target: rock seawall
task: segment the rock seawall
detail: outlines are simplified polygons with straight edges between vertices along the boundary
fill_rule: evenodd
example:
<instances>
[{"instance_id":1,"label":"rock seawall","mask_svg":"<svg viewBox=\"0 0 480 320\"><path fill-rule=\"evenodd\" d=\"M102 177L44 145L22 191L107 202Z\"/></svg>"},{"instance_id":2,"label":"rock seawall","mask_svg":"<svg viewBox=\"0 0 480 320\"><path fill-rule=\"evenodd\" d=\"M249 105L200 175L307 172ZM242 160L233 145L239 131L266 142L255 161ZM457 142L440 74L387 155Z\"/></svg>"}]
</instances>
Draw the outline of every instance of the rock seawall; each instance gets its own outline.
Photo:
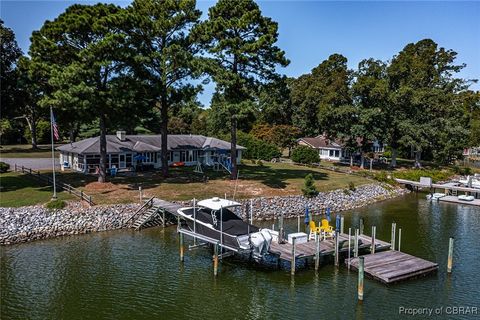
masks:
<instances>
[{"instance_id":1,"label":"rock seawall","mask_svg":"<svg viewBox=\"0 0 480 320\"><path fill-rule=\"evenodd\" d=\"M80 234L117 229L123 228L126 220L139 208L139 204L132 204L86 207L78 202L72 202L65 209L59 210L51 210L47 209L42 206L32 206L16 208L0 208L0 245L11 244L68 235Z\"/></svg>"},{"instance_id":2,"label":"rock seawall","mask_svg":"<svg viewBox=\"0 0 480 320\"><path fill-rule=\"evenodd\" d=\"M41 206L34 206L15 208L0 208L0 245L5 245L68 235L79 234L118 229L131 226L124 223L141 206L137 204L123 204L103 206L86 207L77 202L72 202L63 210L49 210ZM330 208L332 213L353 209L384 200L400 196L408 192L407 190L379 184L371 184L358 187L355 191L338 190L320 193L316 197L309 199L302 196L273 197L265 198L256 198L249 200L239 200L242 204L239 214L245 218L249 215L251 202L254 220L270 220L278 217L283 213L285 218L291 218L304 215L305 211L305 204L309 206L310 211L317 215L326 208ZM181 202L186 205L192 205L192 202Z\"/></svg>"}]
</instances>

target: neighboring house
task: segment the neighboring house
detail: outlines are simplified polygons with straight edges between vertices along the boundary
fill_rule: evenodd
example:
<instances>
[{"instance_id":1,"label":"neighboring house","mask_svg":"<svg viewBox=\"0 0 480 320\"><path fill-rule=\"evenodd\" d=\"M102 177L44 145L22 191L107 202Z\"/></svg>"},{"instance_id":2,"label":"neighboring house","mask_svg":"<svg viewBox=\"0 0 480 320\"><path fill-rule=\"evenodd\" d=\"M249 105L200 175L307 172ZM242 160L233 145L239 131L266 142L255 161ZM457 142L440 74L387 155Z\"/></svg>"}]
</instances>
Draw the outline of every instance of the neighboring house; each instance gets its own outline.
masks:
<instances>
[{"instance_id":1,"label":"neighboring house","mask_svg":"<svg viewBox=\"0 0 480 320\"><path fill-rule=\"evenodd\" d=\"M463 156L468 157L480 157L480 147L470 147L472 148L467 148L463 150Z\"/></svg>"},{"instance_id":2,"label":"neighboring house","mask_svg":"<svg viewBox=\"0 0 480 320\"><path fill-rule=\"evenodd\" d=\"M300 145L305 145L317 149L319 153L320 159L324 160L333 161L339 161L350 158L350 153L346 150L344 144L341 140L337 139L333 140L328 139L325 135L320 135L315 137L306 137L298 139L297 142ZM384 152L384 145L377 141L374 141L372 145L372 151L376 154L380 154ZM360 158L360 152L353 155L354 158ZM357 139L359 144L360 145L361 141L360 139Z\"/></svg>"},{"instance_id":3,"label":"neighboring house","mask_svg":"<svg viewBox=\"0 0 480 320\"><path fill-rule=\"evenodd\" d=\"M324 135L320 135L312 138L307 137L298 139L297 142L300 145L305 145L317 149L319 153L320 159L324 160L335 161L339 161L345 157L346 157L346 153L340 141L335 139L334 141L327 139Z\"/></svg>"},{"instance_id":4,"label":"neighboring house","mask_svg":"<svg viewBox=\"0 0 480 320\"><path fill-rule=\"evenodd\" d=\"M116 135L107 135L107 169L113 168L122 169L136 167L140 165L157 169L161 167L161 135L126 135L124 131L118 131ZM205 165L212 166L219 163L228 167L230 156L230 142L200 135L168 135L168 159L169 165L175 163L182 163L187 166L193 166L199 162ZM60 161L62 168L70 168L77 171L88 173L96 172L100 162L100 137L93 137L69 144L64 145L57 148L60 152ZM237 163L240 164L244 147L237 145Z\"/></svg>"}]
</instances>

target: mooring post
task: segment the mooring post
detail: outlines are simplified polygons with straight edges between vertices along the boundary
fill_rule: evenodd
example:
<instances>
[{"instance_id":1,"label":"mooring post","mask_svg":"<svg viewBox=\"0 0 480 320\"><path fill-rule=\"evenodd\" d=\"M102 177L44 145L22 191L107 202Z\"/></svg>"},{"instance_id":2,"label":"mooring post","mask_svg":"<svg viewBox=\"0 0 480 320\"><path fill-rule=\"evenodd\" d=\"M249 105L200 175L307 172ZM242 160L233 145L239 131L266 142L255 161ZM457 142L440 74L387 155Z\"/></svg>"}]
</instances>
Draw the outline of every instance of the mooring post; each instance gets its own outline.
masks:
<instances>
[{"instance_id":1,"label":"mooring post","mask_svg":"<svg viewBox=\"0 0 480 320\"><path fill-rule=\"evenodd\" d=\"M358 278L358 300L363 301L364 285L364 258L362 255L359 259Z\"/></svg>"},{"instance_id":2,"label":"mooring post","mask_svg":"<svg viewBox=\"0 0 480 320\"><path fill-rule=\"evenodd\" d=\"M359 246L358 243L359 233L359 229L355 229L355 233L354 246L354 256L355 258L358 257Z\"/></svg>"},{"instance_id":3,"label":"mooring post","mask_svg":"<svg viewBox=\"0 0 480 320\"><path fill-rule=\"evenodd\" d=\"M292 239L292 249L291 266L291 275L294 275L295 273L295 253L296 239L294 236Z\"/></svg>"},{"instance_id":4,"label":"mooring post","mask_svg":"<svg viewBox=\"0 0 480 320\"><path fill-rule=\"evenodd\" d=\"M363 218L360 218L360 225L359 229L360 227L359 233L360 235L364 234L364 222Z\"/></svg>"},{"instance_id":5,"label":"mooring post","mask_svg":"<svg viewBox=\"0 0 480 320\"><path fill-rule=\"evenodd\" d=\"M453 251L454 239L455 238L451 237L449 239L448 259L447 266L447 273L452 273L453 261Z\"/></svg>"},{"instance_id":6,"label":"mooring post","mask_svg":"<svg viewBox=\"0 0 480 320\"><path fill-rule=\"evenodd\" d=\"M297 218L297 232L300 232L300 215L298 215Z\"/></svg>"},{"instance_id":7,"label":"mooring post","mask_svg":"<svg viewBox=\"0 0 480 320\"><path fill-rule=\"evenodd\" d=\"M217 241L214 245L214 253L213 260L214 276L217 276L218 272L218 243Z\"/></svg>"},{"instance_id":8,"label":"mooring post","mask_svg":"<svg viewBox=\"0 0 480 320\"><path fill-rule=\"evenodd\" d=\"M344 231L344 217L342 214L341 219L340 227L340 231L343 235Z\"/></svg>"},{"instance_id":9,"label":"mooring post","mask_svg":"<svg viewBox=\"0 0 480 320\"><path fill-rule=\"evenodd\" d=\"M376 226L372 226L372 230L371 243L371 253L374 254L375 254L375 249L376 245L375 247L376 230Z\"/></svg>"},{"instance_id":10,"label":"mooring post","mask_svg":"<svg viewBox=\"0 0 480 320\"><path fill-rule=\"evenodd\" d=\"M350 265L351 251L351 228L349 228L348 245L348 269L350 269Z\"/></svg>"},{"instance_id":11,"label":"mooring post","mask_svg":"<svg viewBox=\"0 0 480 320\"><path fill-rule=\"evenodd\" d=\"M250 199L250 220L249 218L250 222L248 223L253 224L253 201L254 200Z\"/></svg>"},{"instance_id":12,"label":"mooring post","mask_svg":"<svg viewBox=\"0 0 480 320\"><path fill-rule=\"evenodd\" d=\"M396 234L395 235L396 227L396 223L394 222L392 223L391 232L391 250L395 250L395 246Z\"/></svg>"},{"instance_id":13,"label":"mooring post","mask_svg":"<svg viewBox=\"0 0 480 320\"><path fill-rule=\"evenodd\" d=\"M335 266L338 267L339 265L339 233L338 228L335 232Z\"/></svg>"},{"instance_id":14,"label":"mooring post","mask_svg":"<svg viewBox=\"0 0 480 320\"><path fill-rule=\"evenodd\" d=\"M283 223L283 212L282 212L279 219L279 228L278 243L282 243L283 241L283 234L284 230Z\"/></svg>"},{"instance_id":15,"label":"mooring post","mask_svg":"<svg viewBox=\"0 0 480 320\"><path fill-rule=\"evenodd\" d=\"M398 235L398 250L400 253L401 249L401 244L402 230L403 229L399 228Z\"/></svg>"},{"instance_id":16,"label":"mooring post","mask_svg":"<svg viewBox=\"0 0 480 320\"><path fill-rule=\"evenodd\" d=\"M319 267L320 251L320 237L319 235L315 233L315 272L318 272Z\"/></svg>"},{"instance_id":17,"label":"mooring post","mask_svg":"<svg viewBox=\"0 0 480 320\"><path fill-rule=\"evenodd\" d=\"M179 232L179 245L180 257L180 261L183 262L184 260L184 252L183 233L181 232Z\"/></svg>"},{"instance_id":18,"label":"mooring post","mask_svg":"<svg viewBox=\"0 0 480 320\"><path fill-rule=\"evenodd\" d=\"M142 187L140 185L138 189L139 191L139 199L141 203L143 199L142 191Z\"/></svg>"},{"instance_id":19,"label":"mooring post","mask_svg":"<svg viewBox=\"0 0 480 320\"><path fill-rule=\"evenodd\" d=\"M196 198L194 198L193 201L193 213L194 223L193 230L194 228L194 233L196 236ZM194 246L196 246L196 237L194 237L193 242L194 242Z\"/></svg>"}]
</instances>

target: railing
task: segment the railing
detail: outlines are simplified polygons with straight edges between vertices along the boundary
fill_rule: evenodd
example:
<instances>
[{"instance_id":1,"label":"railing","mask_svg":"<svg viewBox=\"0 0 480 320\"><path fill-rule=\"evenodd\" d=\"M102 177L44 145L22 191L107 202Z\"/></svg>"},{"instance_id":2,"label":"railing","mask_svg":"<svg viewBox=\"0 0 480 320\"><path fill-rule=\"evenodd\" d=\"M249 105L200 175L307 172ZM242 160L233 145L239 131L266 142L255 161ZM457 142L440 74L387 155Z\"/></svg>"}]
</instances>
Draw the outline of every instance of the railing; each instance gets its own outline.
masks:
<instances>
[{"instance_id":1,"label":"railing","mask_svg":"<svg viewBox=\"0 0 480 320\"><path fill-rule=\"evenodd\" d=\"M91 196L78 189L73 187L70 185L57 180L56 181L56 186L73 195L78 197L82 200L87 202L90 206L94 205L93 201ZM18 166L15 164L14 168L15 172L21 172L25 174L29 175L45 183L53 185L53 179L48 175L42 174L38 171L22 166Z\"/></svg>"},{"instance_id":2,"label":"railing","mask_svg":"<svg viewBox=\"0 0 480 320\"><path fill-rule=\"evenodd\" d=\"M153 199L156 197L152 197L144 203L140 208L127 219L124 223L125 224L127 223L135 217L138 213L142 211L145 207L153 204Z\"/></svg>"}]
</instances>

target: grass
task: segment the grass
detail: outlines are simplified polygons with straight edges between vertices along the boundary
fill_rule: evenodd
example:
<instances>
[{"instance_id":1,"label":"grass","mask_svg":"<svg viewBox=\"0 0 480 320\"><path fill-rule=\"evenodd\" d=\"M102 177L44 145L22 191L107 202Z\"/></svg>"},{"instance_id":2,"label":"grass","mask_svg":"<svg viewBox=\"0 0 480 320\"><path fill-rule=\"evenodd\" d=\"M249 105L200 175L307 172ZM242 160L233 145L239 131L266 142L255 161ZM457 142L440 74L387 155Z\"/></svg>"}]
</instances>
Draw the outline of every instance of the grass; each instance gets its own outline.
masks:
<instances>
[{"instance_id":1,"label":"grass","mask_svg":"<svg viewBox=\"0 0 480 320\"><path fill-rule=\"evenodd\" d=\"M51 145L39 145L37 149L32 149L31 145L26 145L2 145L0 149L0 157L3 158L51 158ZM58 157L58 152L55 152L55 157L59 158Z\"/></svg>"},{"instance_id":2,"label":"grass","mask_svg":"<svg viewBox=\"0 0 480 320\"><path fill-rule=\"evenodd\" d=\"M31 178L21 174L12 172L0 174L0 207L16 207L39 204L43 204L51 200L52 194L52 187L47 186ZM58 199L65 200L72 199L72 196L61 191L58 195Z\"/></svg>"},{"instance_id":3,"label":"grass","mask_svg":"<svg viewBox=\"0 0 480 320\"><path fill-rule=\"evenodd\" d=\"M302 194L301 190L306 175L312 173L316 181L316 186L319 191L325 191L337 189L348 189L349 184L352 183L357 186L373 182L363 177L351 175L319 169L280 163L266 163L262 165L243 165L239 167L240 177L238 182L230 180L227 172L217 172L210 169L206 171L209 181L205 184L202 174L195 173L193 167L177 168L172 168L169 177L164 179L159 172L138 173L137 175L128 177L122 176L112 178L105 184L96 183L96 177L71 171L59 173L58 178L62 181L70 184L75 187L79 188L92 197L95 204L125 203L136 202L140 198L138 189L141 185L144 196L155 196L167 200L189 200L193 198L201 199L216 196L222 196L226 193L228 197L242 198L297 195ZM30 178L10 173L8 175L33 183ZM38 201L45 202L49 200L50 194L47 190L47 196ZM2 192L2 206L6 206L13 201L3 201L3 190Z\"/></svg>"}]
</instances>

